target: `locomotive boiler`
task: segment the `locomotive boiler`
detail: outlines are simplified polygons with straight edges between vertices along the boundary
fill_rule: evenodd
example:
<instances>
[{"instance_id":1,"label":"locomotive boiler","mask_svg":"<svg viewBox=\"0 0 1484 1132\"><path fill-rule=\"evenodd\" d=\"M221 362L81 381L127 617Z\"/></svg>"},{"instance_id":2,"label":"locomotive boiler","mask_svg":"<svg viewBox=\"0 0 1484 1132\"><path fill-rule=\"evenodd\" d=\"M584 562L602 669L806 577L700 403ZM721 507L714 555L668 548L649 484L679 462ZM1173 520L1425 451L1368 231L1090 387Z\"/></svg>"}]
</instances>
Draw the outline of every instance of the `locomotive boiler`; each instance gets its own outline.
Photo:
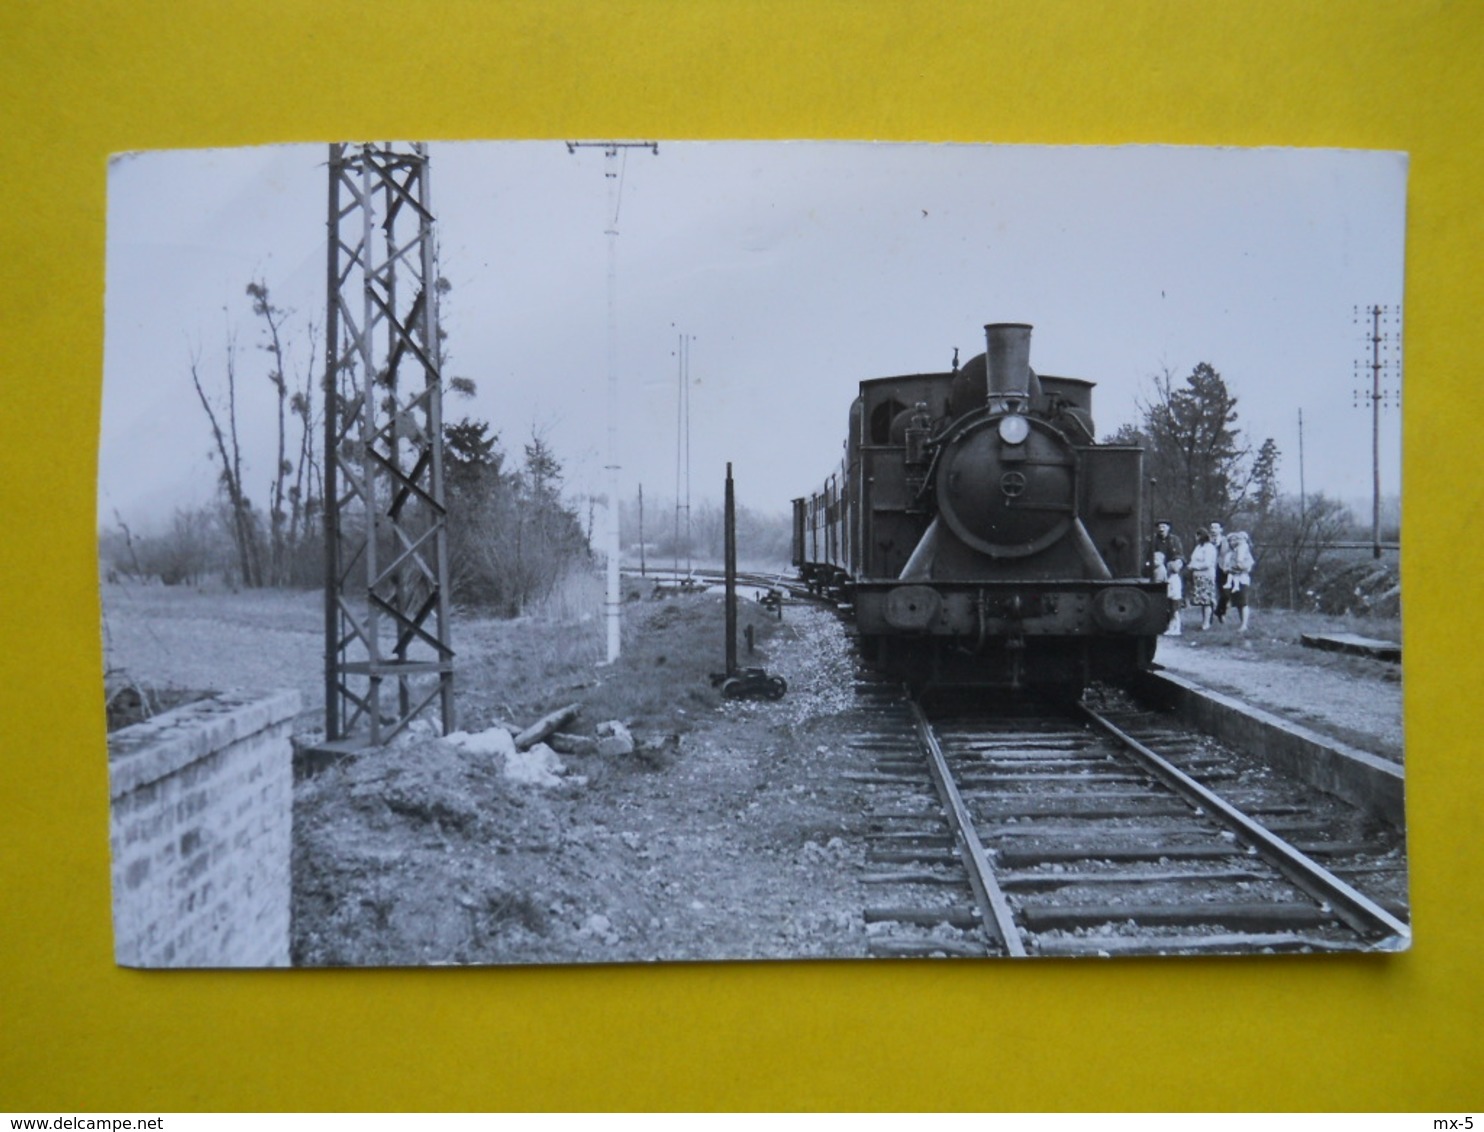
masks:
<instances>
[{"instance_id":1,"label":"locomotive boiler","mask_svg":"<svg viewBox=\"0 0 1484 1132\"><path fill-rule=\"evenodd\" d=\"M1163 586L1141 577L1146 524L1141 448L1095 442L1091 381L1037 374L1030 366L1030 325L996 322L985 327L986 351L952 371L864 380L850 410L844 460L819 491L794 501L794 563L812 589L837 595L851 609L866 658L918 684L1079 688L1089 679L1116 679L1148 664L1169 615Z\"/></svg>"}]
</instances>

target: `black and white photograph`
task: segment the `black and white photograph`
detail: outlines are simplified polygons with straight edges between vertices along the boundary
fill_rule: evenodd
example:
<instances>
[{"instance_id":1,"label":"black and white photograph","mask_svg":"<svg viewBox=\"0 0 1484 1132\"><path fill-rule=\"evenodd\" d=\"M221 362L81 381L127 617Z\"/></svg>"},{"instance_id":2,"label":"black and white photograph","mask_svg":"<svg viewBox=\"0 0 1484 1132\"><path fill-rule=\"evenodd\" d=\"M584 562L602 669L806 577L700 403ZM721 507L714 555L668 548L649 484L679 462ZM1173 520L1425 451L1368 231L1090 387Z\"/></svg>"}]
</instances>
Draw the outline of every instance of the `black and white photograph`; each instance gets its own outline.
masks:
<instances>
[{"instance_id":1,"label":"black and white photograph","mask_svg":"<svg viewBox=\"0 0 1484 1132\"><path fill-rule=\"evenodd\" d=\"M117 153L110 161L98 504L115 961L130 968L381 967L740 960L1383 954L1410 947L1401 663L1401 460L1407 155L1376 150L580 139L359 143Z\"/></svg>"}]
</instances>

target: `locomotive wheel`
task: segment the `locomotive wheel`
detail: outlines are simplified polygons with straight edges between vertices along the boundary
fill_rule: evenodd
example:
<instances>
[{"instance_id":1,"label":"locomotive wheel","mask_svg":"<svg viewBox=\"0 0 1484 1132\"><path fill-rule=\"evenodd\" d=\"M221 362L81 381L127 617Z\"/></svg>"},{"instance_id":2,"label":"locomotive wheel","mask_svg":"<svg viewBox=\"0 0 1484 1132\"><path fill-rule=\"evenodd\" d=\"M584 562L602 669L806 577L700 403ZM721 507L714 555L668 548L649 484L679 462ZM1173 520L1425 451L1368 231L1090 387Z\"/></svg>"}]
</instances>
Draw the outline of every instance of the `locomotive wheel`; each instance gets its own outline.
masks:
<instances>
[{"instance_id":1,"label":"locomotive wheel","mask_svg":"<svg viewBox=\"0 0 1484 1132\"><path fill-rule=\"evenodd\" d=\"M782 677L774 676L769 678L766 694L768 699L773 700L781 699L786 694L787 688L786 682Z\"/></svg>"},{"instance_id":2,"label":"locomotive wheel","mask_svg":"<svg viewBox=\"0 0 1484 1132\"><path fill-rule=\"evenodd\" d=\"M739 698L742 694L743 682L734 676L725 680L721 685L721 693L724 699L734 699Z\"/></svg>"}]
</instances>

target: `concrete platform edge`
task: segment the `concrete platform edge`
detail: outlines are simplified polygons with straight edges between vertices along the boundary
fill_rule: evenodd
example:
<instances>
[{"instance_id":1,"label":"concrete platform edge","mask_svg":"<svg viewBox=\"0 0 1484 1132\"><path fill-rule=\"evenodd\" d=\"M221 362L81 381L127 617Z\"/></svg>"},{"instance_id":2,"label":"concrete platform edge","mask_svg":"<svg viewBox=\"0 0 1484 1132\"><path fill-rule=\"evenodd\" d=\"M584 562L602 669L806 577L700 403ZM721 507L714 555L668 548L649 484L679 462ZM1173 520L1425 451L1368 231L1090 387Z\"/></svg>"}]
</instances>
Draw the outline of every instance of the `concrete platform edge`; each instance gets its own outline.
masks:
<instances>
[{"instance_id":1,"label":"concrete platform edge","mask_svg":"<svg viewBox=\"0 0 1484 1132\"><path fill-rule=\"evenodd\" d=\"M1267 761L1272 767L1364 809L1400 829L1405 828L1403 767L1200 685L1184 677L1163 671L1141 673L1134 683L1135 692L1153 706L1175 711L1186 721L1215 738Z\"/></svg>"}]
</instances>

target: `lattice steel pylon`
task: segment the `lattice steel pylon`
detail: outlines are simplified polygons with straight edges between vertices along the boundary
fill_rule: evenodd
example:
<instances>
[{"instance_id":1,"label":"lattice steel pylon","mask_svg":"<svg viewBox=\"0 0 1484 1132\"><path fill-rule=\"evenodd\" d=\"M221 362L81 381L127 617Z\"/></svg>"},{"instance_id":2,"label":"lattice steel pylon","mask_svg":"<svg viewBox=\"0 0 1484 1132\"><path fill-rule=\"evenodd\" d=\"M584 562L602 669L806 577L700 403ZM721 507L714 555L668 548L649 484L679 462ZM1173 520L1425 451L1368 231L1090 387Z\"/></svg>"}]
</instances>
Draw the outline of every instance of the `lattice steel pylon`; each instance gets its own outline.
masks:
<instances>
[{"instance_id":1,"label":"lattice steel pylon","mask_svg":"<svg viewBox=\"0 0 1484 1132\"><path fill-rule=\"evenodd\" d=\"M450 643L447 515L444 499L442 403L434 220L425 145L331 145L329 163L325 408L325 635L326 743L344 747L377 746L393 737L437 700L444 734L453 729L453 650Z\"/></svg>"}]
</instances>

